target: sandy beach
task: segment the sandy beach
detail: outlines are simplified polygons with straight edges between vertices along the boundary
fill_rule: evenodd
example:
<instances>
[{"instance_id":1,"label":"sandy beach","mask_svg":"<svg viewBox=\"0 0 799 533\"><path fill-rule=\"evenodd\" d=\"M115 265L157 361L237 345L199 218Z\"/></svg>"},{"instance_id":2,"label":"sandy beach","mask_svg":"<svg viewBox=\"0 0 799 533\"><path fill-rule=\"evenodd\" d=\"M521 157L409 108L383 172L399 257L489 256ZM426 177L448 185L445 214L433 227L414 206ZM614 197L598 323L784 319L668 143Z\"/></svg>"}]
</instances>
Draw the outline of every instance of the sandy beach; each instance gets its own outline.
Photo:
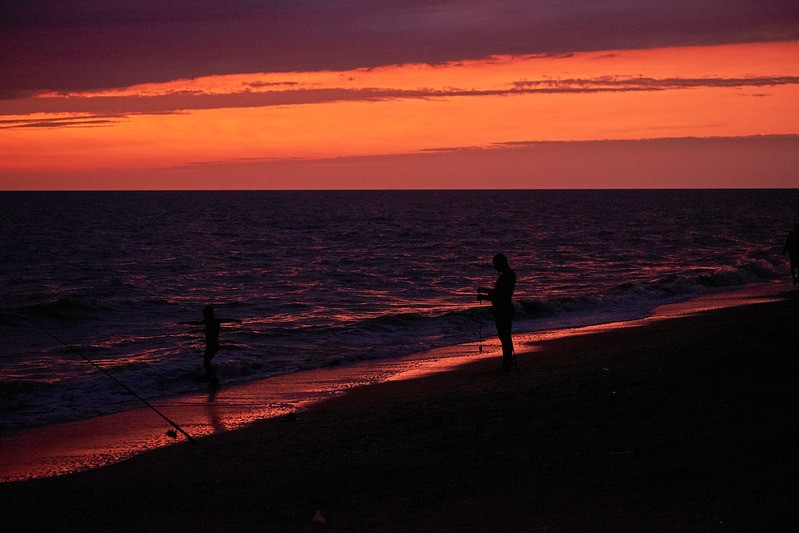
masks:
<instances>
[{"instance_id":1,"label":"sandy beach","mask_svg":"<svg viewBox=\"0 0 799 533\"><path fill-rule=\"evenodd\" d=\"M792 429L797 418L799 292L791 292L780 301L739 306L566 337L526 342L518 348L518 372L495 373L498 358L482 356L444 372L353 387L346 393L247 427L205 436L198 445L184 443L150 451L113 465L68 475L0 484L5 531L615 531L798 530L799 457Z\"/></svg>"}]
</instances>

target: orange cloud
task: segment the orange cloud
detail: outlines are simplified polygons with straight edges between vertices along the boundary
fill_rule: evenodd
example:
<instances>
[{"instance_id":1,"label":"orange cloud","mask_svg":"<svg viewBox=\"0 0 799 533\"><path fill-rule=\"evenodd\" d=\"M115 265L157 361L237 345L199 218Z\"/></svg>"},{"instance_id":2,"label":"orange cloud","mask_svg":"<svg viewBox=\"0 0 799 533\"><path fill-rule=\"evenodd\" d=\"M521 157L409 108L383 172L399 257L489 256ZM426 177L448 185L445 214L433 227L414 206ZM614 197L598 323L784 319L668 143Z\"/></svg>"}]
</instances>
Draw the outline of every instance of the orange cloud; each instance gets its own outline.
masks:
<instances>
[{"instance_id":1,"label":"orange cloud","mask_svg":"<svg viewBox=\"0 0 799 533\"><path fill-rule=\"evenodd\" d=\"M799 133L799 42L787 42L581 53L564 56L507 56L438 65L415 64L346 71L240 74L135 86L112 91L38 95L0 103L0 175L29 171L144 169L176 167L206 161L231 161L251 159L304 159L408 153L453 146L484 146L517 141L577 141L674 137L727 137Z\"/></svg>"}]
</instances>

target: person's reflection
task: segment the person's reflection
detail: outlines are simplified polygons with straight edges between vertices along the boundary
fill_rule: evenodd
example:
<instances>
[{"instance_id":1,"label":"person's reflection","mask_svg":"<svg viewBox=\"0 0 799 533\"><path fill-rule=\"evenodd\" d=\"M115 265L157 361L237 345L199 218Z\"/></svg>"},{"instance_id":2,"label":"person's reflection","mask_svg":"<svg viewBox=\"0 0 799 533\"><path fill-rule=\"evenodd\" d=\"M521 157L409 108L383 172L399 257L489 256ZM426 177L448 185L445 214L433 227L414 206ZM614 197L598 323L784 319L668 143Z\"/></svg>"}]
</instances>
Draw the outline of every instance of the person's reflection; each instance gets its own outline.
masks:
<instances>
[{"instance_id":1,"label":"person's reflection","mask_svg":"<svg viewBox=\"0 0 799 533\"><path fill-rule=\"evenodd\" d=\"M215 387L209 388L208 400L205 405L209 424L213 430L214 433L218 433L226 430L226 429L219 414L218 405L216 402L219 392L219 388Z\"/></svg>"}]
</instances>

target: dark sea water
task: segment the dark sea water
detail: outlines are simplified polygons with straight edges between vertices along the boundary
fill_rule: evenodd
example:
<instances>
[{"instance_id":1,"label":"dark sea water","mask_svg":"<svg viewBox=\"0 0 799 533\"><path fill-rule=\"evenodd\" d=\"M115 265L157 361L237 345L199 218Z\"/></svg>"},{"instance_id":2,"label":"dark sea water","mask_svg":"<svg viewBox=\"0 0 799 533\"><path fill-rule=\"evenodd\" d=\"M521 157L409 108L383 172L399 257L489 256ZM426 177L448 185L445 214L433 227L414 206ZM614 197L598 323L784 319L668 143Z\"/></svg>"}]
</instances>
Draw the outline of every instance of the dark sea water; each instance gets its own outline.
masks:
<instances>
[{"instance_id":1,"label":"dark sea water","mask_svg":"<svg viewBox=\"0 0 799 533\"><path fill-rule=\"evenodd\" d=\"M201 328L177 325L178 321L201 320L202 306L214 303L218 317L241 319L242 324L224 324L221 336L223 347L214 361L223 382L240 382L308 368L402 355L434 347L473 341L494 333L489 310L474 299L475 287L493 284L492 255L504 251L519 276L516 295L517 332L642 317L656 306L710 292L787 278L788 271L781 253L785 237L799 217L799 190L737 190L733 191L590 191L158 192L2 193L0 264L0 362L0 426L4 429L92 416L135 406L136 400L51 335L97 363L147 399L169 396L199 388L204 342Z\"/></svg>"}]
</instances>

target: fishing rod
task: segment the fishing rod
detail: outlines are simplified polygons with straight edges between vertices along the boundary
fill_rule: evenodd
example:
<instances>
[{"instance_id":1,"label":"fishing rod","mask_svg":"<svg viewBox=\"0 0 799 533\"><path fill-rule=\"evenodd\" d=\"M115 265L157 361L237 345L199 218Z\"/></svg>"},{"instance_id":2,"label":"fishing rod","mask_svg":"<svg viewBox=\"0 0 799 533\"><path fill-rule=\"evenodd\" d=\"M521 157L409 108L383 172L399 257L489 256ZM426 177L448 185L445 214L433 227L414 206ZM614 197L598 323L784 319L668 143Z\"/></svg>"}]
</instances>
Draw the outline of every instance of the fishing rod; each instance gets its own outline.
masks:
<instances>
[{"instance_id":1,"label":"fishing rod","mask_svg":"<svg viewBox=\"0 0 799 533\"><path fill-rule=\"evenodd\" d=\"M167 422L176 430L186 437L188 441L194 444L200 443L176 423L169 418L149 402L138 394L125 384L115 377L105 369L76 349L55 335L39 325L23 316L14 313L14 315L56 341L89 363L116 383L125 390L139 400ZM174 429L166 432L172 438L177 438Z\"/></svg>"}]
</instances>

